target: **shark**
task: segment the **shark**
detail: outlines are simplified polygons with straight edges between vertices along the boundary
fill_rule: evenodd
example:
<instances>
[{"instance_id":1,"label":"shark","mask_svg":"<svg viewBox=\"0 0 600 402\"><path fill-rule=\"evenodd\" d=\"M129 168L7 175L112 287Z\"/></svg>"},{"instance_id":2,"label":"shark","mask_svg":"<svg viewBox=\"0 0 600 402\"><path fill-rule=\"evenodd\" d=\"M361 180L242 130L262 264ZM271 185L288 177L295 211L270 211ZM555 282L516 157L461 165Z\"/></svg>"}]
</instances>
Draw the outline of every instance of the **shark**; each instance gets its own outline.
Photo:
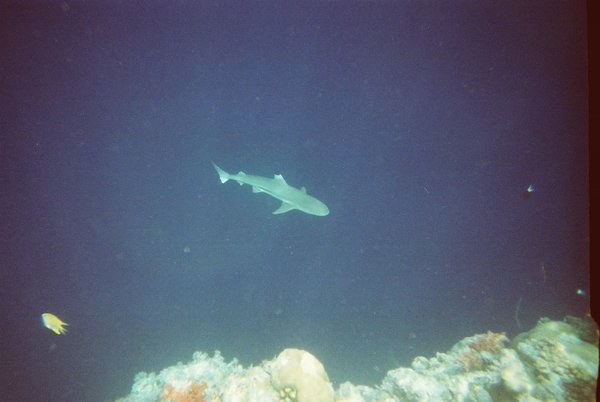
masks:
<instances>
[{"instance_id":1,"label":"shark","mask_svg":"<svg viewBox=\"0 0 600 402\"><path fill-rule=\"evenodd\" d=\"M221 183L225 183L230 180L236 181L241 185L246 184L252 186L253 193L265 193L281 201L281 206L272 213L275 214L282 214L294 210L298 210L311 215L322 216L328 215L330 211L324 203L314 197L308 195L304 186L298 189L289 185L285 180L282 175L275 174L272 178L250 175L241 171L236 174L227 173L213 162L212 164L219 176Z\"/></svg>"}]
</instances>

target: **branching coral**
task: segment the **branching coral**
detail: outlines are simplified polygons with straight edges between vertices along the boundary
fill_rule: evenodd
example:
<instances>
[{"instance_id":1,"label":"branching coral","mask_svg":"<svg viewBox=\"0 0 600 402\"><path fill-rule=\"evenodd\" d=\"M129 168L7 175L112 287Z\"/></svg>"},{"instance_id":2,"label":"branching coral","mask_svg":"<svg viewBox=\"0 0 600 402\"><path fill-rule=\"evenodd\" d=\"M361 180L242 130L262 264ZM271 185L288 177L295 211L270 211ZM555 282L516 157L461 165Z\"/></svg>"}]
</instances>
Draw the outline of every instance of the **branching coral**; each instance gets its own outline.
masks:
<instances>
[{"instance_id":1,"label":"branching coral","mask_svg":"<svg viewBox=\"0 0 600 402\"><path fill-rule=\"evenodd\" d=\"M204 398L204 393L208 385L205 383L198 383L194 382L189 385L184 391L180 391L176 389L170 384L166 384L165 389L160 396L160 400L166 402L206 402Z\"/></svg>"}]
</instances>

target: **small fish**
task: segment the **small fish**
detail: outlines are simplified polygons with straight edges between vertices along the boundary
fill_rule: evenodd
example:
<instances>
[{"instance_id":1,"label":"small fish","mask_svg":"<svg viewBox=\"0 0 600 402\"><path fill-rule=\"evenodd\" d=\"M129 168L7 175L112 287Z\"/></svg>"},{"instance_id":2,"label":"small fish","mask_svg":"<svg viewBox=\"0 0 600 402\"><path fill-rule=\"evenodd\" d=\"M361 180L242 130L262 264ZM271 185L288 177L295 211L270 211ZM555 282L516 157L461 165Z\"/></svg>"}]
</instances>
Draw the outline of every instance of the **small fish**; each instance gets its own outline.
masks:
<instances>
[{"instance_id":1,"label":"small fish","mask_svg":"<svg viewBox=\"0 0 600 402\"><path fill-rule=\"evenodd\" d=\"M66 334L67 330L65 326L69 325L53 314L51 313L43 313L41 316L41 321L43 326L53 331L56 335L61 335Z\"/></svg>"},{"instance_id":2,"label":"small fish","mask_svg":"<svg viewBox=\"0 0 600 402\"><path fill-rule=\"evenodd\" d=\"M531 196L536 190L536 188L534 184L530 184L522 194L522 195L524 199L529 199Z\"/></svg>"}]
</instances>

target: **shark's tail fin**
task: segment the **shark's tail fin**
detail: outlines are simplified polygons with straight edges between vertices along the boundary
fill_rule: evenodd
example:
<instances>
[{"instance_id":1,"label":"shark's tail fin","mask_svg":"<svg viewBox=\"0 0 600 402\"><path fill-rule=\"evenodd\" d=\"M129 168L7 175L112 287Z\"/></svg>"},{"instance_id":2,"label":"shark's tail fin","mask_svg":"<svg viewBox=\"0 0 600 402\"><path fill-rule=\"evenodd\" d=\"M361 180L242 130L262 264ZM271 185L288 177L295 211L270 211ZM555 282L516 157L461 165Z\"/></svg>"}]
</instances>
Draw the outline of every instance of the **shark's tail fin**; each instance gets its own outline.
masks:
<instances>
[{"instance_id":1,"label":"shark's tail fin","mask_svg":"<svg viewBox=\"0 0 600 402\"><path fill-rule=\"evenodd\" d=\"M219 175L219 176L221 183L225 183L230 179L230 175L222 169L219 167L213 162L212 163L212 164L215 169Z\"/></svg>"}]
</instances>

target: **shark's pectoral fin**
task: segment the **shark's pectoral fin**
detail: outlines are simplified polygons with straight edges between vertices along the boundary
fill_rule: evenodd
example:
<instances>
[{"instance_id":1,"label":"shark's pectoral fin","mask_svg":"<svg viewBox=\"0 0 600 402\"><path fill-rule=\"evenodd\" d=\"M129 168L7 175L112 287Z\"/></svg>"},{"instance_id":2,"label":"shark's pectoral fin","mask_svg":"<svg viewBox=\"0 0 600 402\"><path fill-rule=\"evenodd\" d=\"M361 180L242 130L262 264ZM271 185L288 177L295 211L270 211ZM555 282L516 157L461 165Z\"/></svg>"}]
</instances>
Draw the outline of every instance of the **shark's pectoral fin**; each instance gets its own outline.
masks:
<instances>
[{"instance_id":1,"label":"shark's pectoral fin","mask_svg":"<svg viewBox=\"0 0 600 402\"><path fill-rule=\"evenodd\" d=\"M293 205L283 202L282 202L281 206L271 214L282 214L288 212L288 211L296 209Z\"/></svg>"}]
</instances>

